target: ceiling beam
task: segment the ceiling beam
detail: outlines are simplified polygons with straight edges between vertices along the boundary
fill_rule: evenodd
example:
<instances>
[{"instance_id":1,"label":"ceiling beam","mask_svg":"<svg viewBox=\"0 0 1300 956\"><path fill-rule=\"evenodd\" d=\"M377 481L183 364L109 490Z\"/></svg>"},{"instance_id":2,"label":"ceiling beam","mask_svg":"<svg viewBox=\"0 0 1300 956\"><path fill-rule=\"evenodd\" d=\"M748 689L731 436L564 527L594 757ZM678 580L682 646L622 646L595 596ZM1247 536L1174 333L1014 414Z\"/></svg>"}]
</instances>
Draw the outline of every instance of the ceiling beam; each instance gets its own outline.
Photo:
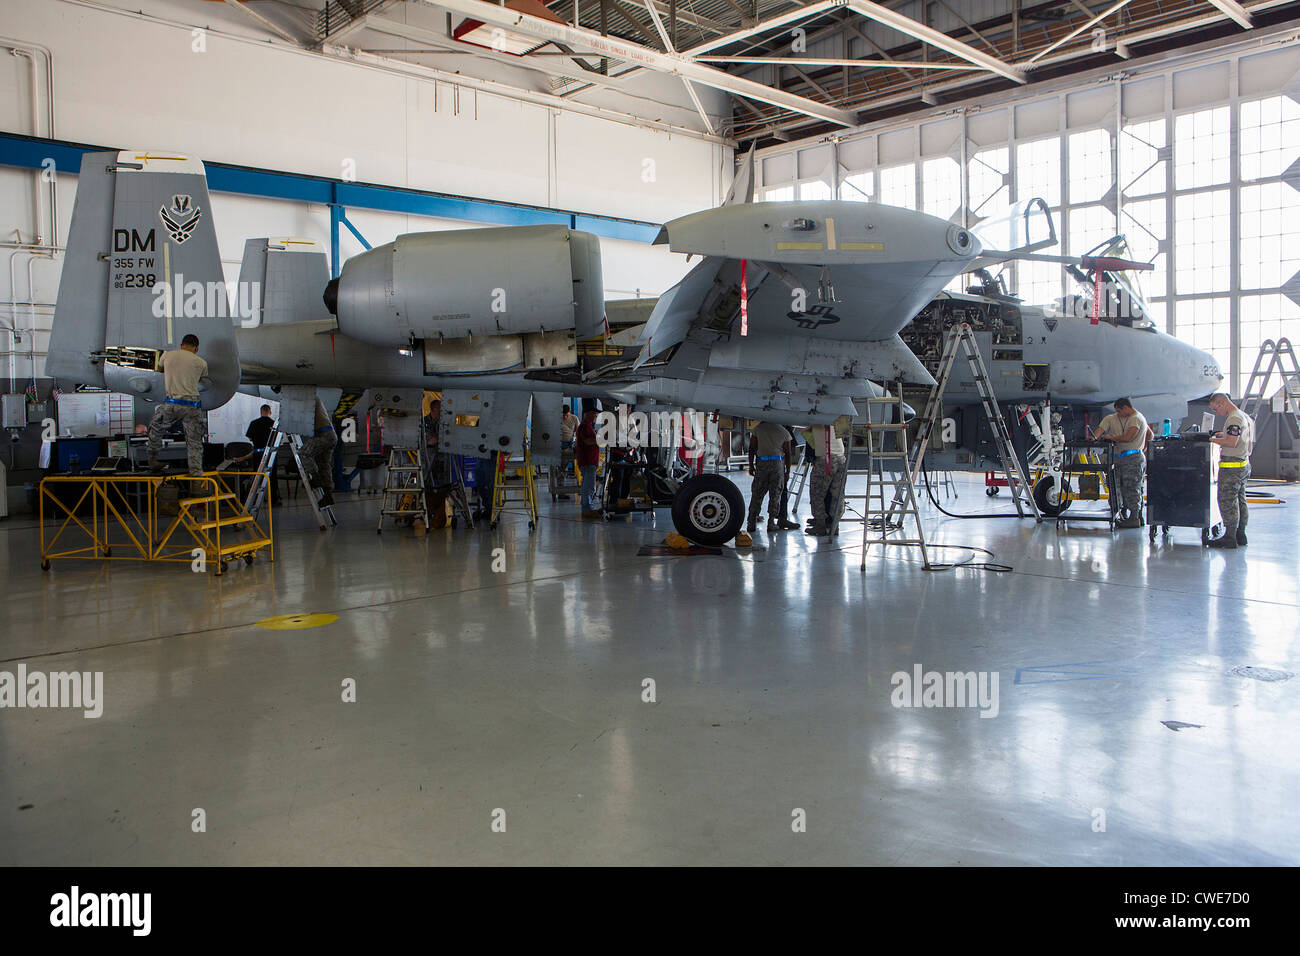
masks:
<instances>
[{"instance_id":1,"label":"ceiling beam","mask_svg":"<svg viewBox=\"0 0 1300 956\"><path fill-rule=\"evenodd\" d=\"M1245 29L1253 28L1253 21L1249 13L1235 0L1210 0L1211 3Z\"/></svg>"},{"instance_id":2,"label":"ceiling beam","mask_svg":"<svg viewBox=\"0 0 1300 956\"><path fill-rule=\"evenodd\" d=\"M976 49L941 32L869 0L847 0L846 6L863 16L920 40L928 44L1020 84L1026 83L1027 79L1021 71L997 58Z\"/></svg>"},{"instance_id":3,"label":"ceiling beam","mask_svg":"<svg viewBox=\"0 0 1300 956\"><path fill-rule=\"evenodd\" d=\"M1081 25L1038 52L1024 62L1024 66L1031 66L1097 23L1126 6L1132 0L1118 0L1112 6L1097 14Z\"/></svg>"},{"instance_id":4,"label":"ceiling beam","mask_svg":"<svg viewBox=\"0 0 1300 956\"><path fill-rule=\"evenodd\" d=\"M836 8L844 6L844 0L818 0L812 3L792 9L760 21L750 26L709 40L683 51L688 56L696 56L728 45L788 24L820 15Z\"/></svg>"},{"instance_id":5,"label":"ceiling beam","mask_svg":"<svg viewBox=\"0 0 1300 956\"><path fill-rule=\"evenodd\" d=\"M968 63L950 63L931 61L908 61L848 58L782 57L704 56L696 59L701 62L774 65L781 66L854 67L878 69L898 68L905 69L979 71L983 72L986 68Z\"/></svg>"},{"instance_id":6,"label":"ceiling beam","mask_svg":"<svg viewBox=\"0 0 1300 956\"><path fill-rule=\"evenodd\" d=\"M596 32L523 14L480 0L414 0L425 5L446 9L477 20L545 40L559 41L652 70L693 80L701 84L846 127L856 125L856 113L824 104L736 76L678 54L668 54L614 37L603 36Z\"/></svg>"}]
</instances>

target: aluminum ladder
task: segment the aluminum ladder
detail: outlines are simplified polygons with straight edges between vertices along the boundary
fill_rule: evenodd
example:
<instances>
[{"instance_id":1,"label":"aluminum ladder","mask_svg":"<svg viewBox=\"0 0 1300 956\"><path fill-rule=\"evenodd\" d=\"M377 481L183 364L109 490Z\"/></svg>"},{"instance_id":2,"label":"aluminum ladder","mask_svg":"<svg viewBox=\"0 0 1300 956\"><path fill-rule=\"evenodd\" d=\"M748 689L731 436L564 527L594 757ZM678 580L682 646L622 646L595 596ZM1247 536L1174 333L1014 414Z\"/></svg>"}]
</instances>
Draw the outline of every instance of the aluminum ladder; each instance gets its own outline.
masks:
<instances>
[{"instance_id":1,"label":"aluminum ladder","mask_svg":"<svg viewBox=\"0 0 1300 956\"><path fill-rule=\"evenodd\" d=\"M428 501L424 478L425 470L422 450L418 448L389 447L385 485L382 490L377 528L377 533L382 534L385 518L393 518L395 522L408 518L413 523L419 517L429 526Z\"/></svg>"},{"instance_id":2,"label":"aluminum ladder","mask_svg":"<svg viewBox=\"0 0 1300 956\"><path fill-rule=\"evenodd\" d=\"M868 548L873 544L916 547L920 549L924 568L931 568L911 471L911 457L908 450L907 425L903 420L903 401L900 388L898 394L867 399L868 417L866 440L866 484L862 497L861 519L863 523L860 570L865 571ZM915 537L889 537L892 531L904 531L909 517L915 526ZM878 407L885 413L880 423L872 422L871 407ZM886 488L893 493L886 499ZM833 519L833 528L839 520ZM873 529L879 532L873 537Z\"/></svg>"},{"instance_id":3,"label":"aluminum ladder","mask_svg":"<svg viewBox=\"0 0 1300 956\"><path fill-rule=\"evenodd\" d=\"M1293 437L1300 438L1300 364L1289 338L1283 337L1276 341L1269 339L1262 343L1243 395L1242 411L1255 421L1263 407L1274 368L1280 373L1287 420Z\"/></svg>"},{"instance_id":4,"label":"aluminum ladder","mask_svg":"<svg viewBox=\"0 0 1300 956\"><path fill-rule=\"evenodd\" d=\"M300 454L302 443L301 435L285 435L277 426L269 438L257 468L258 475L253 479L244 502L244 511L256 518L266 500L269 482L275 480L272 471L279 451L287 436L289 450L319 528L326 531L327 522L336 527L338 523L334 515L332 506L322 506L319 502L316 489L312 487Z\"/></svg>"},{"instance_id":5,"label":"aluminum ladder","mask_svg":"<svg viewBox=\"0 0 1300 956\"><path fill-rule=\"evenodd\" d=\"M1032 516L1041 523L1042 516L1033 497L1031 488L1019 459L1014 450L1006 423L997 402L992 383L971 327L964 322L949 329L934 386L930 393L925 409L918 426L914 449L909 460L909 480L913 485L920 474L925 454L943 410L943 397L960 350L966 357L985 417L988 422L1013 502L1020 517Z\"/></svg>"}]
</instances>

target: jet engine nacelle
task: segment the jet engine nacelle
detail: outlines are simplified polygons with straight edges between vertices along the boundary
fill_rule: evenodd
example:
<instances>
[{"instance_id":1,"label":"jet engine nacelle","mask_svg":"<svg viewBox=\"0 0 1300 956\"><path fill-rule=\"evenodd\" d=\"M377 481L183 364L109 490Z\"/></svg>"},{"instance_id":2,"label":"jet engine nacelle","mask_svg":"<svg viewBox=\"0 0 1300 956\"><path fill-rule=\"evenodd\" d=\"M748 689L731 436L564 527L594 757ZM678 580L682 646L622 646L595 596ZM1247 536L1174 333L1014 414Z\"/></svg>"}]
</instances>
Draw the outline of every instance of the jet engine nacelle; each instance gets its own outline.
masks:
<instances>
[{"instance_id":1,"label":"jet engine nacelle","mask_svg":"<svg viewBox=\"0 0 1300 956\"><path fill-rule=\"evenodd\" d=\"M407 347L413 342L570 330L580 340L601 335L604 322L604 299L599 243L593 234L548 225L411 233L350 259L339 277L327 287L325 299L343 334L377 346Z\"/></svg>"}]
</instances>

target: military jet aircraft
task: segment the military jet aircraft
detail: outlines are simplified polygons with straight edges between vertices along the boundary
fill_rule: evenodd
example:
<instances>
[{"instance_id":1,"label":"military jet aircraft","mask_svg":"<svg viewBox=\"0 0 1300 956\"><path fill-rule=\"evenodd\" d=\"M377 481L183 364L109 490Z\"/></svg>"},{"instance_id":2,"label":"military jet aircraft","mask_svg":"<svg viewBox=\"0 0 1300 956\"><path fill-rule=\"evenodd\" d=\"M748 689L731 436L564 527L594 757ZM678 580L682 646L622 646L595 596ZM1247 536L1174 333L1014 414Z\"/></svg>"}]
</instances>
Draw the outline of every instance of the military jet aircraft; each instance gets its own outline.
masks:
<instances>
[{"instance_id":1,"label":"military jet aircraft","mask_svg":"<svg viewBox=\"0 0 1300 956\"><path fill-rule=\"evenodd\" d=\"M898 334L957 274L1034 246L1026 241L1005 253L989 253L971 231L922 213L873 204L837 201L752 203L752 158L740 169L724 206L668 222L658 238L674 251L703 257L681 281L655 301L605 303L597 237L561 226L505 227L404 235L350 259L337 279L329 280L323 249L308 239L249 239L236 290L225 287L202 163L178 153L126 150L84 156L47 361L47 374L159 402L164 394L156 357L191 331L200 337L212 380L202 396L204 408L221 407L239 387L425 388L508 396L514 393L604 397L645 406L678 407L792 424L825 424L860 413L853 400L880 395L882 381L933 385L933 377ZM681 483L672 513L679 532L704 544L732 539L745 516L740 491L722 475L697 475ZM482 430L479 452L520 447L523 426L498 421Z\"/></svg>"}]
</instances>

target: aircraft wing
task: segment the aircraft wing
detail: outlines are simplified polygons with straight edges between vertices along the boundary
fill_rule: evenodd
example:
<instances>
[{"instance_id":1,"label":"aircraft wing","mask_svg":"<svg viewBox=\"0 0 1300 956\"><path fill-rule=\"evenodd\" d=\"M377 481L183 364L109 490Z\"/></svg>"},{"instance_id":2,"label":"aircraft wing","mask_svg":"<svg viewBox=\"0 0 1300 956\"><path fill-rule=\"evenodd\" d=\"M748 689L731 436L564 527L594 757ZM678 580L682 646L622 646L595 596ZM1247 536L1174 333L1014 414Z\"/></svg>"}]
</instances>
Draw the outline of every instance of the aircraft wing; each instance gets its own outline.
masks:
<instances>
[{"instance_id":1,"label":"aircraft wing","mask_svg":"<svg viewBox=\"0 0 1300 956\"><path fill-rule=\"evenodd\" d=\"M703 256L682 281L659 297L639 338L641 350L633 368L656 381L625 386L651 399L696 406L756 410L774 421L812 421L847 413L853 400L867 397L866 381L932 384L931 376L896 334L982 250L978 239L968 230L922 213L875 204L834 201L734 204L668 222L659 236L673 251Z\"/></svg>"}]
</instances>

